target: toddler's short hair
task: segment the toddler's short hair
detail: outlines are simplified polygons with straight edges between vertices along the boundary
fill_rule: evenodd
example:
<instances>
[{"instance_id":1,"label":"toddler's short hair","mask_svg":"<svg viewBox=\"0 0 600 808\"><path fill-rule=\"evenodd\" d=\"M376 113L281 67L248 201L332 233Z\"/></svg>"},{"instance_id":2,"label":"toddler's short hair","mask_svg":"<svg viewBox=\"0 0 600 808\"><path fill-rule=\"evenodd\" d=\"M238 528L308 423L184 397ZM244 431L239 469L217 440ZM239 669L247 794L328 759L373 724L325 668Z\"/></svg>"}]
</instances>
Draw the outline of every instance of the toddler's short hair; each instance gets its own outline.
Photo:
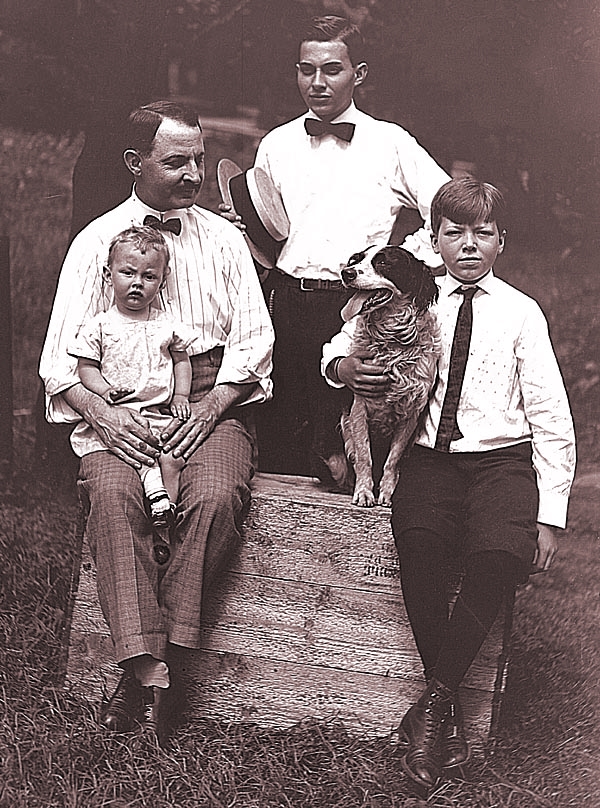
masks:
<instances>
[{"instance_id":1,"label":"toddler's short hair","mask_svg":"<svg viewBox=\"0 0 600 808\"><path fill-rule=\"evenodd\" d=\"M441 186L433 198L431 206L431 224L433 233L437 235L441 225L442 217L459 224L473 224L478 221L496 222L499 231L503 232L506 215L506 207L504 198L501 192L493 185L470 178L463 178L452 180Z\"/></svg>"},{"instance_id":2,"label":"toddler's short hair","mask_svg":"<svg viewBox=\"0 0 600 808\"><path fill-rule=\"evenodd\" d=\"M148 226L133 226L116 235L112 240L109 247L107 262L108 269L110 269L114 256L115 249L121 245L132 245L135 249L144 254L151 248L163 254L164 260L164 266L163 279L169 272L170 253L163 235L159 231Z\"/></svg>"}]
</instances>

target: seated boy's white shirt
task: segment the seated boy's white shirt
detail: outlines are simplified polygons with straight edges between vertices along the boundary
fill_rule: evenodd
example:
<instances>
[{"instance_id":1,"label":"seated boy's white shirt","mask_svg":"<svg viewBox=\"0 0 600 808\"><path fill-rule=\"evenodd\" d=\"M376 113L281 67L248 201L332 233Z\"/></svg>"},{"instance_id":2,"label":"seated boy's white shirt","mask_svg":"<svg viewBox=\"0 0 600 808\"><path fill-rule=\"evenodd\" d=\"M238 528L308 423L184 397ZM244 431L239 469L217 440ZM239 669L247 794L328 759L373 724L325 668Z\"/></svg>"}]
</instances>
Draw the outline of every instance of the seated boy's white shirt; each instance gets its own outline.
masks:
<instances>
[{"instance_id":1,"label":"seated boy's white shirt","mask_svg":"<svg viewBox=\"0 0 600 808\"><path fill-rule=\"evenodd\" d=\"M329 343L324 344L322 351L321 372L328 384L335 388L343 388L345 385L341 383L335 382L328 377L326 373L327 366L336 358L348 356L351 352L353 338L356 327L357 318L354 317L342 327L341 331L336 334Z\"/></svg>"}]
</instances>

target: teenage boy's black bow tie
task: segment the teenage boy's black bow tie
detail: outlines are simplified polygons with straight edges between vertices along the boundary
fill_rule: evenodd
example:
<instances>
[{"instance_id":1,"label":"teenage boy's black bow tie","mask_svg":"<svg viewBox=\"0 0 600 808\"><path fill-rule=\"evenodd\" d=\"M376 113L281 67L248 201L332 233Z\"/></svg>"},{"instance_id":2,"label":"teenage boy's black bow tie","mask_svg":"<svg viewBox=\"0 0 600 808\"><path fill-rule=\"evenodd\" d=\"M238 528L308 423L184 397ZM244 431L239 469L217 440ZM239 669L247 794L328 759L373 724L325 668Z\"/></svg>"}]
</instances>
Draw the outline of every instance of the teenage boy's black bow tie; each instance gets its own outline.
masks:
<instances>
[{"instance_id":1,"label":"teenage boy's black bow tie","mask_svg":"<svg viewBox=\"0 0 600 808\"><path fill-rule=\"evenodd\" d=\"M340 139L346 142L351 142L355 128L355 124L347 122L342 122L335 124L312 118L307 118L304 122L304 126L307 133L311 136L319 137L327 134L331 134Z\"/></svg>"},{"instance_id":2,"label":"teenage boy's black bow tie","mask_svg":"<svg viewBox=\"0 0 600 808\"><path fill-rule=\"evenodd\" d=\"M147 215L144 219L143 224L159 231L167 231L172 233L175 235L180 235L181 231L181 220L177 218L171 218L163 222L163 221L152 215Z\"/></svg>"}]
</instances>

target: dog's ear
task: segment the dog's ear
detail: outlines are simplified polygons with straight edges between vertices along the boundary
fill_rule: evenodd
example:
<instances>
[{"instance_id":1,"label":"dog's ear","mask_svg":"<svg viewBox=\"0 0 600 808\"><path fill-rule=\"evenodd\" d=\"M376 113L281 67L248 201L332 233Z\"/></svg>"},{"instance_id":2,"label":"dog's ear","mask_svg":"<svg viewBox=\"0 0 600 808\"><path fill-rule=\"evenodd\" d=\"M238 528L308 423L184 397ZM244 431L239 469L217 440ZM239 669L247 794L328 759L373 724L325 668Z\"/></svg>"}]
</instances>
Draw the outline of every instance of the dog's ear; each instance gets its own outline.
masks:
<instances>
[{"instance_id":1,"label":"dog's ear","mask_svg":"<svg viewBox=\"0 0 600 808\"><path fill-rule=\"evenodd\" d=\"M415 285L416 276L413 262L417 261L411 253L398 246L388 245L376 252L372 259L372 265L377 272L392 282L400 292L413 296L416 290Z\"/></svg>"},{"instance_id":2,"label":"dog's ear","mask_svg":"<svg viewBox=\"0 0 600 808\"><path fill-rule=\"evenodd\" d=\"M419 260L420 268L420 278L418 288L414 300L416 306L419 312L423 312L431 305L437 302L439 295L439 288L429 267Z\"/></svg>"},{"instance_id":3,"label":"dog's ear","mask_svg":"<svg viewBox=\"0 0 600 808\"><path fill-rule=\"evenodd\" d=\"M423 312L438 299L439 290L429 267L407 250L398 246L387 245L373 257L373 265L384 275L395 284L400 291L411 296L418 311Z\"/></svg>"}]
</instances>

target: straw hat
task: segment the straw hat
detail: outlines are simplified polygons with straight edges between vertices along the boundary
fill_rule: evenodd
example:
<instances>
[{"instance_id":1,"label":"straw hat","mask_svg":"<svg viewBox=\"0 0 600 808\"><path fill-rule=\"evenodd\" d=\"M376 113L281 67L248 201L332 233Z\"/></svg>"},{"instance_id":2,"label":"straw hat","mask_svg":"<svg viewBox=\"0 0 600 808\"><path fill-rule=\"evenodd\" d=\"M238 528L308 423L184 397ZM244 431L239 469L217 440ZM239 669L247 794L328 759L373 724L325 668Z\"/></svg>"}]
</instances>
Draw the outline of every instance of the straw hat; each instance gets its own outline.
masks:
<instances>
[{"instance_id":1,"label":"straw hat","mask_svg":"<svg viewBox=\"0 0 600 808\"><path fill-rule=\"evenodd\" d=\"M232 211L241 218L246 227L248 245L253 256L263 267L270 269L274 267L281 243L286 239L289 233L289 221L279 193L266 173L260 167L252 167L245 172L231 160L225 158L219 161L217 168L217 177L219 188L223 202L231 207Z\"/></svg>"}]
</instances>

